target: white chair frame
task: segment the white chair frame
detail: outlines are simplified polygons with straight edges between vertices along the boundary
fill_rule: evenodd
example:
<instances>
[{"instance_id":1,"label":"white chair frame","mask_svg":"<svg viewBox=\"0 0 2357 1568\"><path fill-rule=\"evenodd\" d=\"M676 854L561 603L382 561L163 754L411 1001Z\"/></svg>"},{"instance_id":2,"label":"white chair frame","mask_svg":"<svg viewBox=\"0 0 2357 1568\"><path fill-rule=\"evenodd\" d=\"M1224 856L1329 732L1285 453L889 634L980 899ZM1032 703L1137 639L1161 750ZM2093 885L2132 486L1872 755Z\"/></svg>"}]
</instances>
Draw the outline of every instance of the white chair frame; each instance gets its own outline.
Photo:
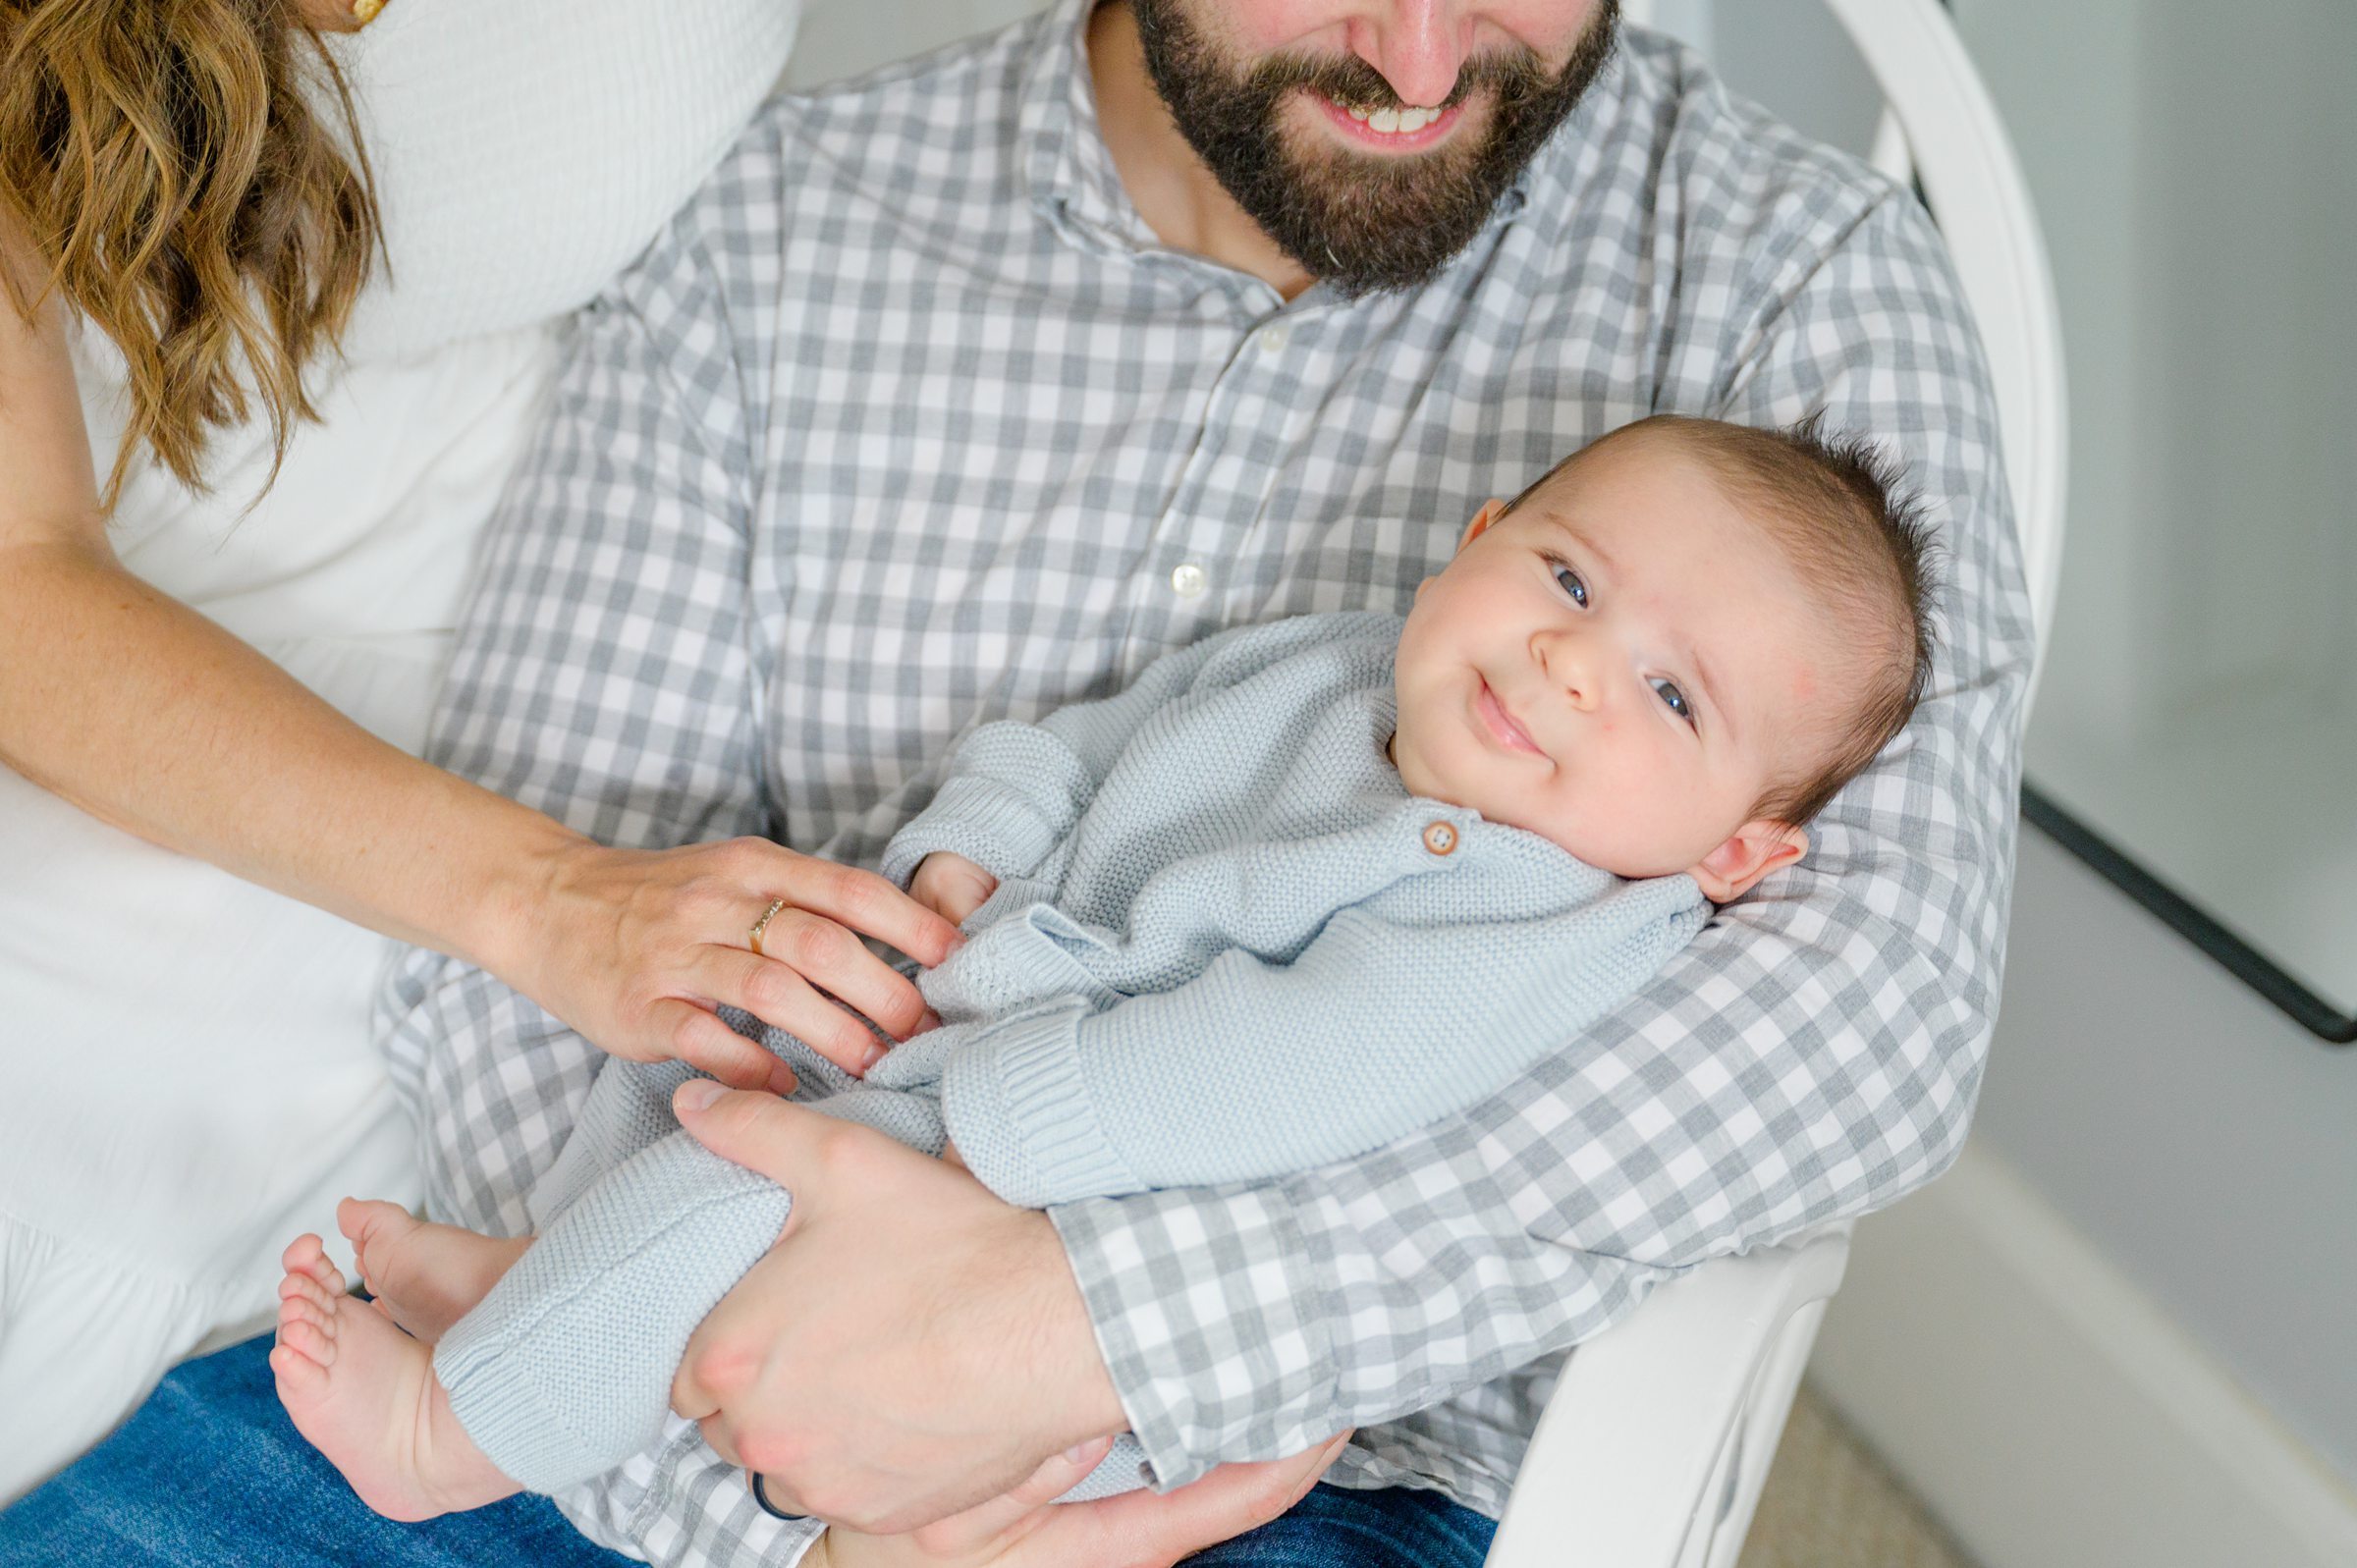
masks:
<instances>
[{"instance_id":1,"label":"white chair frame","mask_svg":"<svg viewBox=\"0 0 2357 1568\"><path fill-rule=\"evenodd\" d=\"M1850 1228L1845 1221L1789 1243L1705 1264L1657 1290L1633 1314L1572 1354L1538 1427L1488 1560L1489 1568L1731 1568L1738 1555L1817 1329L1846 1266ZM1823 0L1849 36L1887 100L1873 159L1888 175L1916 180L1943 232L1986 349L2040 653L2047 647L2061 558L2067 431L2062 356L2053 279L2026 184L1995 107L1937 0ZM1650 20L1653 0L1628 0L1630 21Z\"/></svg>"}]
</instances>

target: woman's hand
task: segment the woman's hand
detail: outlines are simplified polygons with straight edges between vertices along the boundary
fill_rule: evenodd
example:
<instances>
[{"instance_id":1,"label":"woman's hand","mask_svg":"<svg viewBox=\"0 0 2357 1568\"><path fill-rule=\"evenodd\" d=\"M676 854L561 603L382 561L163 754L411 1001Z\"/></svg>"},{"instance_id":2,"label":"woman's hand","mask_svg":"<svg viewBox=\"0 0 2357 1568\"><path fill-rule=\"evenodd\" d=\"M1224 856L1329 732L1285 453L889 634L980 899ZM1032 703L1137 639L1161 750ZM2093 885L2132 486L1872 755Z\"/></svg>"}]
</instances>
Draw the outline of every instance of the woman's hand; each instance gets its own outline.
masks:
<instances>
[{"instance_id":1,"label":"woman's hand","mask_svg":"<svg viewBox=\"0 0 2357 1568\"><path fill-rule=\"evenodd\" d=\"M909 886L910 897L956 924L962 924L998 888L998 879L983 867L958 854L940 850L927 856L918 866Z\"/></svg>"},{"instance_id":2,"label":"woman's hand","mask_svg":"<svg viewBox=\"0 0 2357 1568\"><path fill-rule=\"evenodd\" d=\"M489 966L610 1054L635 1060L681 1059L734 1087L791 1090L794 1080L784 1063L714 1016L717 1006L735 1006L796 1036L847 1071L862 1073L886 1049L854 1009L898 1041L936 1022L914 986L862 945L859 936L875 938L928 966L941 962L961 940L955 926L877 875L800 854L756 838L659 851L620 850L577 839L554 856L534 907L517 917L524 940L504 945L518 959ZM763 955L750 950L749 932L773 901L783 898L762 934Z\"/></svg>"},{"instance_id":3,"label":"woman's hand","mask_svg":"<svg viewBox=\"0 0 2357 1568\"><path fill-rule=\"evenodd\" d=\"M1225 1465L1189 1486L1161 1496L1144 1490L1096 1501L1060 1505L1052 1502L1092 1470L1110 1445L1103 1438L1049 1461L1022 1487L1003 1497L904 1536L869 1536L833 1526L802 1561L810 1568L1162 1568L1283 1515L1312 1487L1346 1442L1346 1433L1306 1453L1272 1462Z\"/></svg>"}]
</instances>

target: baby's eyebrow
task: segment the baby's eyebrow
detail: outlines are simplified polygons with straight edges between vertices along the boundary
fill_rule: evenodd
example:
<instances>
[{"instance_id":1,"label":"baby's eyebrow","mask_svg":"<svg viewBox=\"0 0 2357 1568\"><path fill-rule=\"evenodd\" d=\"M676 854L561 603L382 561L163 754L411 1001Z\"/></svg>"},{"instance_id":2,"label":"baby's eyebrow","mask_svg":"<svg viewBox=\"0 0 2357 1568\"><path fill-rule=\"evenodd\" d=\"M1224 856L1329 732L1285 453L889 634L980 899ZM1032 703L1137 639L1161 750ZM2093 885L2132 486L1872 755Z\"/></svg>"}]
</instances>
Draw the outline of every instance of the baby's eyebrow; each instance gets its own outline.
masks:
<instances>
[{"instance_id":1,"label":"baby's eyebrow","mask_svg":"<svg viewBox=\"0 0 2357 1568\"><path fill-rule=\"evenodd\" d=\"M1618 566L1610 553L1562 514L1548 509L1540 514L1543 519L1581 548L1583 552L1592 557L1604 568L1608 575L1618 575Z\"/></svg>"},{"instance_id":2,"label":"baby's eyebrow","mask_svg":"<svg viewBox=\"0 0 2357 1568\"><path fill-rule=\"evenodd\" d=\"M1726 728L1730 743L1739 738L1732 709L1721 700L1699 644L1685 640L1680 647L1685 659L1691 665L1706 701L1714 714Z\"/></svg>"}]
</instances>

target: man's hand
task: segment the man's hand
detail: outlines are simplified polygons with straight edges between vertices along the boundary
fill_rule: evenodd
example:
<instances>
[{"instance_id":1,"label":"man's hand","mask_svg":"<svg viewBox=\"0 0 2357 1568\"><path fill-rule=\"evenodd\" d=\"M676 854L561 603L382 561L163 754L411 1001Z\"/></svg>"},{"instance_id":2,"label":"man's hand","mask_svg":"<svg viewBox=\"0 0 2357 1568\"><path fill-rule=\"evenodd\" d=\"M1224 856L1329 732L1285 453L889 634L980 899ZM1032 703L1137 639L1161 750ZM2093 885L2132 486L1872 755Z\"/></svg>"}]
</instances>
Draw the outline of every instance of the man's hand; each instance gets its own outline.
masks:
<instances>
[{"instance_id":1,"label":"man's hand","mask_svg":"<svg viewBox=\"0 0 2357 1568\"><path fill-rule=\"evenodd\" d=\"M908 1532L1013 1490L1052 1456L1128 1427L1059 1239L1045 1215L1005 1205L965 1172L906 1149L877 1131L759 1095L732 1094L701 1080L682 1087L674 1101L683 1125L711 1151L778 1181L795 1199L781 1241L695 1330L673 1386L673 1408L697 1421L722 1456L764 1473L768 1495L781 1507L875 1534Z\"/></svg>"},{"instance_id":2,"label":"man's hand","mask_svg":"<svg viewBox=\"0 0 2357 1568\"><path fill-rule=\"evenodd\" d=\"M920 862L909 886L909 896L953 923L961 925L997 889L999 880L985 868L961 856L946 851L935 851Z\"/></svg>"},{"instance_id":3,"label":"man's hand","mask_svg":"<svg viewBox=\"0 0 2357 1568\"><path fill-rule=\"evenodd\" d=\"M1050 1460L1014 1492L909 1534L878 1538L833 1526L803 1561L807 1568L1160 1568L1266 1523L1285 1513L1312 1487L1345 1442L1346 1433L1306 1453L1268 1463L1225 1465L1190 1486L1161 1496L1145 1490L1097 1501L1059 1506L1052 1501L1088 1474L1107 1449L1102 1440Z\"/></svg>"}]
</instances>

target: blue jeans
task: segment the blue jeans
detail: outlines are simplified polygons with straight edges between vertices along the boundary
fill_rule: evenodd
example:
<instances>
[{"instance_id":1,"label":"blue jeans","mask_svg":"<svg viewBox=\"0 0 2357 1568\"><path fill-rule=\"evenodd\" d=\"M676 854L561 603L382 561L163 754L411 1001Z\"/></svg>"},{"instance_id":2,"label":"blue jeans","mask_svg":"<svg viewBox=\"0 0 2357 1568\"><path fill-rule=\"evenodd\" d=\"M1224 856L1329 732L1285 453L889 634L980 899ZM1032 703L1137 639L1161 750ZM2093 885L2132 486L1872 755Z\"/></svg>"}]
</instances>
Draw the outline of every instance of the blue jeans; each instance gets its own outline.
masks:
<instances>
[{"instance_id":1,"label":"blue jeans","mask_svg":"<svg viewBox=\"0 0 2357 1568\"><path fill-rule=\"evenodd\" d=\"M414 1526L384 1521L358 1502L340 1477L294 1430L275 1397L264 1336L180 1367L121 1430L61 1475L0 1514L0 1568L622 1568L631 1560L584 1541L546 1499L531 1495ZM1321 1485L1286 1517L1188 1560L1199 1568L1477 1568L1496 1527L1489 1520L1435 1493L1405 1490L1350 1491Z\"/></svg>"}]
</instances>

